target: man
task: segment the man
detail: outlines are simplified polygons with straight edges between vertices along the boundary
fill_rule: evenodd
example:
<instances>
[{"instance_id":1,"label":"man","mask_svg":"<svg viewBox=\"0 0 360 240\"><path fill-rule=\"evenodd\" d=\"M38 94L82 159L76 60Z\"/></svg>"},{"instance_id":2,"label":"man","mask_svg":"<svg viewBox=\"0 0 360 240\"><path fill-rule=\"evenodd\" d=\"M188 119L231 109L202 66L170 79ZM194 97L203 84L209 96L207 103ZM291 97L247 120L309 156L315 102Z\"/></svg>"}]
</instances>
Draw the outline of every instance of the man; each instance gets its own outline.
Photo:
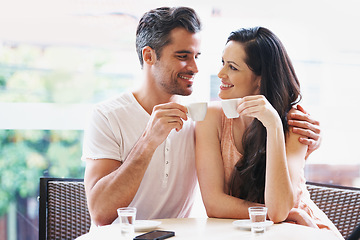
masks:
<instances>
[{"instance_id":1,"label":"man","mask_svg":"<svg viewBox=\"0 0 360 240\"><path fill-rule=\"evenodd\" d=\"M133 206L137 208L137 219L188 217L194 200L194 193L196 182L194 140L194 125L192 121L187 119L187 108L177 103L176 95L188 96L192 93L193 78L198 71L196 61L200 53L200 37L201 23L193 9L182 7L176 8L158 8L145 13L139 23L136 35L136 45L137 51L144 75L143 84L139 89L131 93L124 93L116 98L99 104L95 107L89 128L85 132L82 160L86 160L86 167L84 179L89 209L92 220L96 225L102 225L111 224L117 217L117 208L128 206ZM319 136L318 123L305 114L297 117L300 121L296 121L292 124L299 127L293 131L302 131L306 138L302 138L311 149L317 149L319 142Z\"/></svg>"}]
</instances>

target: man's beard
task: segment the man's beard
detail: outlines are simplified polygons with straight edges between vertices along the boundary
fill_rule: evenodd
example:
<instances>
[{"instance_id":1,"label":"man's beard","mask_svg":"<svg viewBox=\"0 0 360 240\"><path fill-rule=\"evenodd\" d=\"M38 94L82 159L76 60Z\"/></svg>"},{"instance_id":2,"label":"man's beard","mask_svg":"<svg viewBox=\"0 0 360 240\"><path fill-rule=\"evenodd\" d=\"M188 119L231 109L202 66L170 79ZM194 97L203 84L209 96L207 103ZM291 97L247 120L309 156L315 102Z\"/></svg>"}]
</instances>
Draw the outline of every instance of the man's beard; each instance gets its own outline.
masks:
<instances>
[{"instance_id":1,"label":"man's beard","mask_svg":"<svg viewBox=\"0 0 360 240\"><path fill-rule=\"evenodd\" d=\"M161 86L165 89L166 92L170 94L175 95L187 96L191 94L193 90L192 89L192 84L187 85L185 89L183 88L179 82L179 75L175 75L178 77L174 79L169 83L165 82L166 81L161 82Z\"/></svg>"}]
</instances>

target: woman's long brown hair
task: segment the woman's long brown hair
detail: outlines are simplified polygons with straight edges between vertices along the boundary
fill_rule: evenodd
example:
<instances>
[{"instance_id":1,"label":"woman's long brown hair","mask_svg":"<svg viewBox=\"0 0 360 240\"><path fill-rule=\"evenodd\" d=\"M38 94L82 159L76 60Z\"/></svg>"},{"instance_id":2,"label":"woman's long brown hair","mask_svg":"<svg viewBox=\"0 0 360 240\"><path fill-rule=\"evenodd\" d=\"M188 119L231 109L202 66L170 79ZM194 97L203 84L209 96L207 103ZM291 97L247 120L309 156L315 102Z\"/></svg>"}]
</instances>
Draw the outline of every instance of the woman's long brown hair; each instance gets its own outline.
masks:
<instances>
[{"instance_id":1,"label":"woman's long brown hair","mask_svg":"<svg viewBox=\"0 0 360 240\"><path fill-rule=\"evenodd\" d=\"M287 115L293 105L299 102L301 98L299 82L296 75L292 64L284 47L279 39L268 29L261 27L246 29L240 29L231 33L226 42L233 41L240 43L244 47L247 57L244 61L248 66L257 76L261 76L260 94L265 96L278 113L281 119L283 126L284 134L288 133ZM244 152L243 156L237 163L234 168L230 184L230 195L252 202L264 203L265 180L266 166L266 141L267 137L266 130L260 121L254 119L244 133L242 141Z\"/></svg>"}]
</instances>

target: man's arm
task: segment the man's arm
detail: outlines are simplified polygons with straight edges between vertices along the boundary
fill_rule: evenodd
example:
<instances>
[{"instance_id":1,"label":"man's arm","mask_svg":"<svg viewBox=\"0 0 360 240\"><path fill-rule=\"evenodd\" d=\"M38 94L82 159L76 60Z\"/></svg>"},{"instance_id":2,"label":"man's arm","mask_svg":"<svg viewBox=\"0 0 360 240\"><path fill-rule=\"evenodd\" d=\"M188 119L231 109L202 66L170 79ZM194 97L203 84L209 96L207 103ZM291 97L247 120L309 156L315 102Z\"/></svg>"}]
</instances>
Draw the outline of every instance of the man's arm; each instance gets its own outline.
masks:
<instances>
[{"instance_id":1,"label":"man's arm","mask_svg":"<svg viewBox=\"0 0 360 240\"><path fill-rule=\"evenodd\" d=\"M116 208L127 206L129 205L136 193L139 187L148 165L155 150L145 146L142 140L139 140L129 155L123 163L116 160L108 159L101 159L97 160L87 159L86 164L85 176L84 178L87 195L89 210L93 221L98 225L102 225L111 224L117 216Z\"/></svg>"},{"instance_id":2,"label":"man's arm","mask_svg":"<svg viewBox=\"0 0 360 240\"><path fill-rule=\"evenodd\" d=\"M292 130L293 132L302 136L303 137L299 137L299 141L303 144L308 145L308 149L306 155L306 160L310 154L314 151L319 148L322 140L321 136L320 123L316 120L312 118L310 114L309 114L299 105L297 105L297 110L302 111L300 112L289 114L288 119L289 117L288 124L293 127Z\"/></svg>"},{"instance_id":3,"label":"man's arm","mask_svg":"<svg viewBox=\"0 0 360 240\"><path fill-rule=\"evenodd\" d=\"M90 159L86 159L86 167L84 179L89 209L92 220L98 225L103 225L110 224L117 218L117 208L129 205L134 197L139 187L146 170L156 149L166 138L172 129L180 130L183 124L182 119L187 120L186 112L186 108L176 103L169 103L155 106L147 126L144 132L129 154L126 158L123 163L116 160L108 159L100 159L96 160Z\"/></svg>"}]
</instances>

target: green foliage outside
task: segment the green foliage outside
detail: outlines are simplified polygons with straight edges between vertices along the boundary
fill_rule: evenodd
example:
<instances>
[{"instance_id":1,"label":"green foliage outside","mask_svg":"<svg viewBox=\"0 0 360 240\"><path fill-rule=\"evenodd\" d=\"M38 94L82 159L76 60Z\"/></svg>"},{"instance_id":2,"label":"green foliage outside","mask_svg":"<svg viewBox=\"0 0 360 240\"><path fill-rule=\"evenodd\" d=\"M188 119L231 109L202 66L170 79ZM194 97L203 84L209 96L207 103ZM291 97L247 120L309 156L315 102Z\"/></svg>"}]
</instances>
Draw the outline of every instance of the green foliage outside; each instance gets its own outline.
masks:
<instances>
[{"instance_id":1,"label":"green foliage outside","mask_svg":"<svg viewBox=\"0 0 360 240\"><path fill-rule=\"evenodd\" d=\"M81 147L82 131L28 130L0 130L0 216L6 213L9 203L14 201L18 195L22 198L37 196L39 184L39 177L46 175L56 177L66 177L83 178L84 169L84 165L81 159Z\"/></svg>"},{"instance_id":2,"label":"green foliage outside","mask_svg":"<svg viewBox=\"0 0 360 240\"><path fill-rule=\"evenodd\" d=\"M133 75L116 73L113 66L117 66L116 59L113 52L104 50L54 46L48 47L25 45L5 45L0 45L0 102L15 103L51 103L62 104L95 103L123 91L133 84ZM83 178L84 170L84 165L81 160L82 138L83 131L79 130L10 130L0 129L0 217L6 213L10 202L16 202L18 198L37 197L40 176ZM9 116L0 116L0 119Z\"/></svg>"},{"instance_id":3,"label":"green foliage outside","mask_svg":"<svg viewBox=\"0 0 360 240\"><path fill-rule=\"evenodd\" d=\"M132 86L134 82L133 75L124 73L117 73L117 60L114 52L102 50L75 48L55 47L43 48L25 45L21 45L14 47L0 45L0 102L25 102L38 103L42 102L51 103L82 103L97 102L105 98L118 93Z\"/></svg>"}]
</instances>

